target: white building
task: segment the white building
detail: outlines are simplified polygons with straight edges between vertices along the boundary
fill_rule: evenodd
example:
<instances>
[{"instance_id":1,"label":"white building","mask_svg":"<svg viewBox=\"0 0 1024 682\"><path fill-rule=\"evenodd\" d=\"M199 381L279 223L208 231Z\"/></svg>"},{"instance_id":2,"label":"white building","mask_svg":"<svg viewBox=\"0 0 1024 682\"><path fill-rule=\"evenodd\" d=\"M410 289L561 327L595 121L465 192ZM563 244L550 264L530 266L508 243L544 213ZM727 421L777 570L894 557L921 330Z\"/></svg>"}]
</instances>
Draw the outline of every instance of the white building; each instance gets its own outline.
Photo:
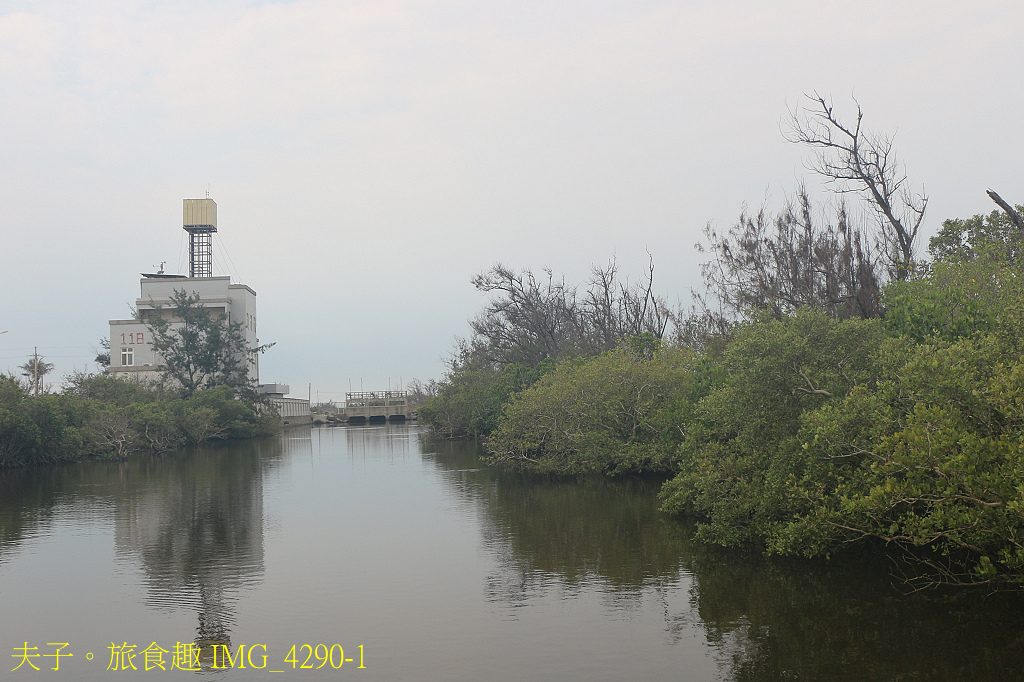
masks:
<instances>
[{"instance_id":1,"label":"white building","mask_svg":"<svg viewBox=\"0 0 1024 682\"><path fill-rule=\"evenodd\" d=\"M307 426L312 424L312 416L308 399L287 397L291 389L288 385L273 383L275 384L260 384L259 393L265 397L269 403L275 407L282 420L283 426L287 427L294 426Z\"/></svg>"},{"instance_id":2,"label":"white building","mask_svg":"<svg viewBox=\"0 0 1024 682\"><path fill-rule=\"evenodd\" d=\"M110 320L110 373L116 376L139 378L158 378L162 359L153 351L151 334L146 323L159 309L170 320L172 328L177 324L171 314L171 297L180 290L190 295L198 295L203 306L210 309L215 317L223 315L228 323L241 323L246 345L250 349L257 349L256 322L256 292L245 284L231 284L229 276L212 277L211 235L216 231L216 203L210 199L184 199L184 228L190 236L190 275L144 274L140 282L140 296L136 301L137 320ZM258 383L258 361L255 353L249 357L249 377L254 384Z\"/></svg>"},{"instance_id":3,"label":"white building","mask_svg":"<svg viewBox=\"0 0 1024 682\"><path fill-rule=\"evenodd\" d=\"M151 347L151 335L146 323L162 307L164 317L169 317L172 309L171 296L178 291L198 295L203 306L210 309L215 317L223 315L229 323L241 322L247 348L255 349L258 345L256 334L256 292L245 284L230 284L230 277L208 277L200 278L160 275L144 275L140 282L141 296L136 300L137 320L110 320L110 374L143 378L156 378L162 361ZM249 365L249 379L258 384L258 363L255 358ZM177 323L171 318L172 329Z\"/></svg>"}]
</instances>

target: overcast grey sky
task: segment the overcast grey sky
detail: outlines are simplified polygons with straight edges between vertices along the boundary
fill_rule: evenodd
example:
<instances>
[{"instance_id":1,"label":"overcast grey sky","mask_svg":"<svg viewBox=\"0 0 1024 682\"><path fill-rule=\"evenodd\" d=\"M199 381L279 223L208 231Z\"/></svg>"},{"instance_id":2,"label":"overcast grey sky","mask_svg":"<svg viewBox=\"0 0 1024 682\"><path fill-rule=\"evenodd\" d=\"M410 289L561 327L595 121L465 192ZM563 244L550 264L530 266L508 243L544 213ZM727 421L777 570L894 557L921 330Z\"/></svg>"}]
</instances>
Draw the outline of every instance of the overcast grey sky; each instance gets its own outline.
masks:
<instances>
[{"instance_id":1,"label":"overcast grey sky","mask_svg":"<svg viewBox=\"0 0 1024 682\"><path fill-rule=\"evenodd\" d=\"M804 175L807 151L784 141L780 129L788 109L814 90L831 95L844 113L856 94L870 128L892 134L911 181L929 192L928 235L944 220L992 210L984 189L991 187L1016 204L1024 201L1024 175L1020 169L1024 3L1013 1L604 2L372 1L0 1L0 254L0 371L16 369L36 345L61 373L88 368L109 319L124 318L139 292L138 275L167 260L169 272L185 270L181 199L211 194L220 208L215 274L228 274L258 291L260 340L277 344L261 360L261 380L288 382L300 394L310 382L324 400L362 383L368 389L442 375L442 359L484 301L468 280L498 260L516 268L549 266L572 281L584 280L591 266L616 256L622 272L638 279L653 253L658 292L675 301L700 284L696 244L708 223L727 229L744 203L777 205Z\"/></svg>"}]
</instances>

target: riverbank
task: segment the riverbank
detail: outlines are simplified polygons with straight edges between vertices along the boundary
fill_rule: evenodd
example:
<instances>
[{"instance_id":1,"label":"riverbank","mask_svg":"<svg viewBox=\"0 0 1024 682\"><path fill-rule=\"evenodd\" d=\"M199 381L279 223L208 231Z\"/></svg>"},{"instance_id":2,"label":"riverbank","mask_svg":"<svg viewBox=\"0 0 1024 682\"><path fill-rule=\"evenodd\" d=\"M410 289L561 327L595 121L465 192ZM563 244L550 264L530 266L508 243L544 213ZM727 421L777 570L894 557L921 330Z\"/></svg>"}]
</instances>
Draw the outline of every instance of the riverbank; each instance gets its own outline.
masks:
<instances>
[{"instance_id":1,"label":"riverbank","mask_svg":"<svg viewBox=\"0 0 1024 682\"><path fill-rule=\"evenodd\" d=\"M1020 589L1024 584L1024 358L1024 268L1017 250L1024 245L1018 232L1002 232L1005 241L991 240L975 226L1000 224L998 214L969 221L948 221L941 239L932 241L937 260L912 278L886 283L863 317L839 306L762 307L731 322L709 316L687 321L674 336L645 333L621 340L615 348L589 353L599 340L568 340L556 356L526 361L538 342L524 330L491 338L481 333L463 347L436 396L420 410L438 436L479 438L493 464L510 470L551 475L666 473L673 477L661 490L664 511L696 520L700 541L783 556L828 557L856 546L886 546L919 563L915 586L948 584ZM490 308L504 313L538 296L498 299ZM584 317L569 330L587 328ZM533 319L517 310L516 320ZM574 310L559 298L559 309Z\"/></svg>"},{"instance_id":2,"label":"riverbank","mask_svg":"<svg viewBox=\"0 0 1024 682\"><path fill-rule=\"evenodd\" d=\"M12 376L0 376L0 468L50 465L88 460L122 459L139 452L163 453L185 445L196 445L215 440L251 438L276 433L280 428L280 420L273 410L259 409L253 401L237 400L234 391L226 386L197 391L187 398L180 397L177 393L104 375L83 374L72 376L60 393L29 396Z\"/></svg>"}]
</instances>

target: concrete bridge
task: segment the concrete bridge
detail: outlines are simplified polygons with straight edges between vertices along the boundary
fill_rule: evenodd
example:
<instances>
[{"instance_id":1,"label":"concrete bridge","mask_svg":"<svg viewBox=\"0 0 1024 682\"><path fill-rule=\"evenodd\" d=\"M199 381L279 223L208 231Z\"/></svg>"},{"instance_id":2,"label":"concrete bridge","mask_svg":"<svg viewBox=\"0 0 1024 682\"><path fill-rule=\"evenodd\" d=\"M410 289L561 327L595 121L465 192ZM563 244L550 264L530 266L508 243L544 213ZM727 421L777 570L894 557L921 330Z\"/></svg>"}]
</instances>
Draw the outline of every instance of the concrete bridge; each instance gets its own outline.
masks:
<instances>
[{"instance_id":1,"label":"concrete bridge","mask_svg":"<svg viewBox=\"0 0 1024 682\"><path fill-rule=\"evenodd\" d=\"M350 392L346 394L346 405L342 416L347 423L355 425L370 423L405 422L416 418L416 412L409 407L409 397L407 391L390 391L382 391Z\"/></svg>"}]
</instances>

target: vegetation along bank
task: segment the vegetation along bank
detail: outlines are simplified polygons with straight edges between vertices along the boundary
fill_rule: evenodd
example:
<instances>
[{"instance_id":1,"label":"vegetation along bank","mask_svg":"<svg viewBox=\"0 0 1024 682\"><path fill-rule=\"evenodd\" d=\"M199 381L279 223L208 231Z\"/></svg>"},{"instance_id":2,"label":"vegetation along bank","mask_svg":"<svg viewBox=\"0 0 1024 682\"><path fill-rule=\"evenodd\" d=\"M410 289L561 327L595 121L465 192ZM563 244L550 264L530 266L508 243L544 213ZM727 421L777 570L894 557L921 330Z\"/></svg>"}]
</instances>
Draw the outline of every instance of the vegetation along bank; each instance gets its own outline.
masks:
<instances>
[{"instance_id":1,"label":"vegetation along bank","mask_svg":"<svg viewBox=\"0 0 1024 682\"><path fill-rule=\"evenodd\" d=\"M597 269L581 289L498 265L473 280L492 299L471 325L472 335L456 349L449 372L419 413L438 436L482 438L492 462L504 468L546 475L661 473L670 477L660 493L666 511L699 519L699 537L711 543L781 555L828 557L857 547L884 546L907 560L912 584L1024 586L1024 228L1018 208L989 192L1001 209L965 220L947 220L929 245L930 261L916 260L913 247L927 200L899 191L907 180L895 170L887 138L862 136L859 126L840 128L825 100L812 100L811 112L793 116L794 141L812 144L830 132L837 146L823 148L816 167L844 189L859 192L873 217L857 229L842 202L820 211L801 189L777 215L743 213L726 236L707 230L706 292L686 315L652 293L651 276L638 286L619 283L614 265Z\"/></svg>"},{"instance_id":2,"label":"vegetation along bank","mask_svg":"<svg viewBox=\"0 0 1024 682\"><path fill-rule=\"evenodd\" d=\"M89 459L122 459L136 452L162 453L183 446L223 439L255 437L275 433L280 429L280 418L272 407L260 401L246 369L253 354L264 351L266 346L250 349L245 344L239 323L228 323L202 306L199 297L177 292L167 313L182 324L172 327L163 316L157 316L149 329L165 362L161 381L137 382L103 374L73 374L58 393L40 392L40 374L50 366L36 358L24 367L32 385L25 386L14 377L0 375L0 468L66 463Z\"/></svg>"}]
</instances>

